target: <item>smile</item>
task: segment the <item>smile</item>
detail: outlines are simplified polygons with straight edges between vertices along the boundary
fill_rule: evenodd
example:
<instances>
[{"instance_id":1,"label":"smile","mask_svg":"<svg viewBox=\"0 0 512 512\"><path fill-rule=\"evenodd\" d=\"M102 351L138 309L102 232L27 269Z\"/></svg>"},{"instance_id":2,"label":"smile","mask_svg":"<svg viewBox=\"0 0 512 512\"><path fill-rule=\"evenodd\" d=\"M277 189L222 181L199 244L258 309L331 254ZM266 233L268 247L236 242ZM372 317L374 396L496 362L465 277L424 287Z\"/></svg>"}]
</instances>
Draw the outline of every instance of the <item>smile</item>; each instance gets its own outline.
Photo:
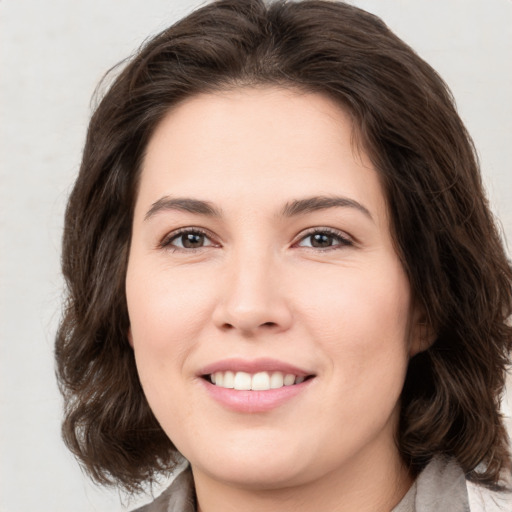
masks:
<instances>
[{"instance_id":1,"label":"smile","mask_svg":"<svg viewBox=\"0 0 512 512\"><path fill-rule=\"evenodd\" d=\"M307 377L297 375L290 373L285 373L278 371L271 372L263 371L252 374L242 371L218 371L205 377L213 384L218 387L237 390L247 390L262 391L281 388L285 386L290 386L302 383Z\"/></svg>"},{"instance_id":2,"label":"smile","mask_svg":"<svg viewBox=\"0 0 512 512\"><path fill-rule=\"evenodd\" d=\"M308 396L308 390L315 379L317 373L279 360L264 358L250 360L235 358L230 358L212 363L200 369L197 375L206 394L223 407L239 413L262 413L283 406L290 401L296 401L299 396Z\"/></svg>"}]
</instances>

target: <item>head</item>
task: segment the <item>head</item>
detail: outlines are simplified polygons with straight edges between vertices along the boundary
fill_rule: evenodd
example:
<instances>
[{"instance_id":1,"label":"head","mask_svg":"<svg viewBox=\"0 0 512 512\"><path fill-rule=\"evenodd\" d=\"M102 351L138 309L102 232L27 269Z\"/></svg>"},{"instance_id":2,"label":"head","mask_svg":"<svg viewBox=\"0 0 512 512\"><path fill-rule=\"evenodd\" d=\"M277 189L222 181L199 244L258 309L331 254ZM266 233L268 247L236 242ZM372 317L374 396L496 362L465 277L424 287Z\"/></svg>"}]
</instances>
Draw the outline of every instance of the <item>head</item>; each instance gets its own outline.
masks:
<instances>
[{"instance_id":1,"label":"head","mask_svg":"<svg viewBox=\"0 0 512 512\"><path fill-rule=\"evenodd\" d=\"M207 5L149 41L117 77L96 110L90 124L81 170L68 204L64 237L63 270L69 287L69 301L57 338L56 351L61 388L66 398L65 440L97 480L134 489L160 471L173 468L179 453L150 408L139 378L134 355L135 337L127 302L127 273L135 245L137 213L151 156L166 126L193 109L208 109L214 103L255 95L252 101L260 101L266 91L296 104L305 98L320 110L332 109L333 118L345 127L354 159L367 172L373 173L384 202L381 210L407 302L407 320L414 325L413 343L397 358L408 356L396 369L400 384L394 424L395 440L404 463L415 472L437 452L454 455L467 473L488 486L497 483L500 471L510 463L498 405L512 341L512 328L506 323L512 308L510 291L512 275L482 189L478 166L470 139L456 111L449 92L439 76L375 16L343 3L308 1L293 3L225 0ZM486 469L476 472L476 467L483 462Z\"/></svg>"}]
</instances>

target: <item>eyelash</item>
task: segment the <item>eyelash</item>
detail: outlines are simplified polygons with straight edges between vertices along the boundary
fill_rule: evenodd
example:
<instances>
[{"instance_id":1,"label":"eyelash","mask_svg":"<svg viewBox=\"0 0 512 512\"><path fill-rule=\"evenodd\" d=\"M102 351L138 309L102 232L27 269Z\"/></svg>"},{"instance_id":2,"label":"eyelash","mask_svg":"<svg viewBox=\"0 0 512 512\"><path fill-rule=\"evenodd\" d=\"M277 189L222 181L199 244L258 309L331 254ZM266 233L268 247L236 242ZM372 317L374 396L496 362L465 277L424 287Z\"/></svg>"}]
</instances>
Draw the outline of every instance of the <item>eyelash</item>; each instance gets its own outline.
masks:
<instances>
[{"instance_id":1,"label":"eyelash","mask_svg":"<svg viewBox=\"0 0 512 512\"><path fill-rule=\"evenodd\" d=\"M324 251L335 250L339 249L343 247L349 247L354 246L354 242L346 235L342 232L331 228L314 228L307 231L303 234L299 240L299 242L307 238L317 234L321 234L330 236L339 242L335 245L324 248L306 247L306 248L317 251Z\"/></svg>"},{"instance_id":2,"label":"eyelash","mask_svg":"<svg viewBox=\"0 0 512 512\"><path fill-rule=\"evenodd\" d=\"M205 248L206 247L201 247L197 249L191 249L175 247L171 245L172 242L185 234L189 234L202 235L208 238L213 238L207 232L199 228L184 228L177 231L171 233L163 239L159 245L159 248L169 250L172 252L182 252L197 251Z\"/></svg>"},{"instance_id":3,"label":"eyelash","mask_svg":"<svg viewBox=\"0 0 512 512\"><path fill-rule=\"evenodd\" d=\"M317 234L327 235L338 241L338 244L324 248L318 248L310 246L301 246L307 249L317 251L324 252L332 250L336 250L340 248L354 246L354 242L341 232L330 228L313 228L312 230L306 231L294 245L307 238ZM197 252L210 246L205 246L197 248L183 248L172 246L173 241L186 234L202 235L209 239L213 238L209 234L209 233L199 228L184 228L171 233L162 240L159 245L159 248L168 250L172 252ZM216 246L213 242L211 246Z\"/></svg>"}]
</instances>

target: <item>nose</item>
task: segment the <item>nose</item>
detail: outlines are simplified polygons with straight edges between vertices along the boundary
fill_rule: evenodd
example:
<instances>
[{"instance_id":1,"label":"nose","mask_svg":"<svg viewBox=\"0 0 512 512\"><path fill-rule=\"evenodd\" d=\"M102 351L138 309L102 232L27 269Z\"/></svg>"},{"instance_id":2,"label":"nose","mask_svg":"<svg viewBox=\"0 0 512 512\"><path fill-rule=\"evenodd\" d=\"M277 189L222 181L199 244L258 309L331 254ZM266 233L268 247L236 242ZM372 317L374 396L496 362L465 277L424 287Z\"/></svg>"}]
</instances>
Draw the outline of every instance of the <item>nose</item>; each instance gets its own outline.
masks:
<instances>
[{"instance_id":1,"label":"nose","mask_svg":"<svg viewBox=\"0 0 512 512\"><path fill-rule=\"evenodd\" d=\"M292 311L290 302L287 297L284 280L275 256L268 254L252 254L234 256L227 266L219 298L213 313L213 322L220 329L226 331L233 330L246 337L254 337L259 333L270 332L277 333L289 329L292 323Z\"/></svg>"}]
</instances>

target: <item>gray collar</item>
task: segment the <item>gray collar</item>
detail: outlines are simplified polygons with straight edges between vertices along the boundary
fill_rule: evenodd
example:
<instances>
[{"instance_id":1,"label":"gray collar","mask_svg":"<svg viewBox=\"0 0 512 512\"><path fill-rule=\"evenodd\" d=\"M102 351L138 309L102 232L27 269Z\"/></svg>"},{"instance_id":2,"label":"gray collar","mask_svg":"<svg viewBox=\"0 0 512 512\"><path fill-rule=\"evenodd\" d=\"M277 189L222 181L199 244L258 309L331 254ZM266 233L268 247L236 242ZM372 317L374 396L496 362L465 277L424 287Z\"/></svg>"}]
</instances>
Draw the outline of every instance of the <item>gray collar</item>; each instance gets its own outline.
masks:
<instances>
[{"instance_id":1,"label":"gray collar","mask_svg":"<svg viewBox=\"0 0 512 512\"><path fill-rule=\"evenodd\" d=\"M433 458L420 474L411 488L405 496L392 512L437 512L441 511L460 512L470 512L469 501L465 476L460 466L453 460L438 456Z\"/></svg>"},{"instance_id":2,"label":"gray collar","mask_svg":"<svg viewBox=\"0 0 512 512\"><path fill-rule=\"evenodd\" d=\"M437 512L441 511L460 512L469 512L469 502L465 476L459 465L453 460L435 456L421 473L409 491L392 512ZM182 471L178 474L170 486L153 502L133 512L196 512L196 501L192 473L189 466Z\"/></svg>"},{"instance_id":3,"label":"gray collar","mask_svg":"<svg viewBox=\"0 0 512 512\"><path fill-rule=\"evenodd\" d=\"M133 512L196 512L196 501L192 473L188 465L174 479L171 485L155 500L149 504L135 510Z\"/></svg>"}]
</instances>

